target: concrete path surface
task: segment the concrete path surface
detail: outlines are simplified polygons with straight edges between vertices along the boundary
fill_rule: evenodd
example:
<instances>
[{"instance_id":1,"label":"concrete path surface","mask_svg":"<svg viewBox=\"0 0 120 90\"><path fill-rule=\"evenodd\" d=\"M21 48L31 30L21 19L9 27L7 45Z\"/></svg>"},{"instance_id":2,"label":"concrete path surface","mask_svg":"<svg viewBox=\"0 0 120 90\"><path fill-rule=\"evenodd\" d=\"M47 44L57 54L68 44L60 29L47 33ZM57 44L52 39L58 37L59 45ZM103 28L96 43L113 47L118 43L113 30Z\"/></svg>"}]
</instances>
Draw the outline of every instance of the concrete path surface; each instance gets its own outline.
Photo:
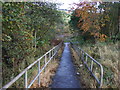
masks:
<instances>
[{"instance_id":1,"label":"concrete path surface","mask_svg":"<svg viewBox=\"0 0 120 90\"><path fill-rule=\"evenodd\" d=\"M72 62L72 58L69 46L69 43L64 43L65 45L61 60L61 61L55 76L54 76L52 85L49 86L52 88L80 88L80 83L76 76L76 74L74 66Z\"/></svg>"}]
</instances>

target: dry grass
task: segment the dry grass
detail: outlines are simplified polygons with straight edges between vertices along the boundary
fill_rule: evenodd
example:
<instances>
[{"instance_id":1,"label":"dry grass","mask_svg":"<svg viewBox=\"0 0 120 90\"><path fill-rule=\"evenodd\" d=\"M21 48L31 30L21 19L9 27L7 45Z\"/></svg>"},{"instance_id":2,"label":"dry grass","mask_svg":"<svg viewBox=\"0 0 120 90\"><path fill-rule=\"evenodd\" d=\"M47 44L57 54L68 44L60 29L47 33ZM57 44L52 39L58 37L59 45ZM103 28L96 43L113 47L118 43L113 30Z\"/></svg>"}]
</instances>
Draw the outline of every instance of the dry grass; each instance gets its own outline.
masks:
<instances>
[{"instance_id":1,"label":"dry grass","mask_svg":"<svg viewBox=\"0 0 120 90\"><path fill-rule=\"evenodd\" d=\"M119 57L120 45L119 47L120 43L120 42L115 43L117 44L110 43L109 45L105 44L107 45L99 44L95 44L94 46L90 47L90 46L85 47L87 46L82 47L83 49L84 50L97 60L103 65L104 71L103 86L103 88L114 88L119 87L120 89L120 71L119 73L120 68L119 65L120 67L119 59L120 61Z\"/></svg>"},{"instance_id":2,"label":"dry grass","mask_svg":"<svg viewBox=\"0 0 120 90\"><path fill-rule=\"evenodd\" d=\"M38 86L37 79L31 87L32 88L45 87L49 87L49 86L52 82L52 78L53 78L56 72L57 68L59 64L59 60L60 60L63 48L63 46L58 52L58 54L53 61L52 59L51 61L47 66L45 70L41 73L40 78L40 86ZM37 71L34 71L33 75L34 73L34 78L37 73Z\"/></svg>"},{"instance_id":3,"label":"dry grass","mask_svg":"<svg viewBox=\"0 0 120 90\"><path fill-rule=\"evenodd\" d=\"M72 49L73 60L75 61L73 61L76 67L77 73L79 73L78 77L80 81L82 89L83 88L96 88L96 82L90 74L89 72L83 63L81 59L80 61L80 59L75 51Z\"/></svg>"},{"instance_id":4,"label":"dry grass","mask_svg":"<svg viewBox=\"0 0 120 90\"><path fill-rule=\"evenodd\" d=\"M55 75L56 69L58 66L58 61L55 61L56 59L53 61L51 62L53 63L49 63L46 69L44 69L46 70L42 72L40 76L41 80L40 78L41 81L39 82L41 83L40 86L41 87L49 87L49 85L53 82L51 80L54 75ZM31 88L38 88L37 80L32 86Z\"/></svg>"}]
</instances>

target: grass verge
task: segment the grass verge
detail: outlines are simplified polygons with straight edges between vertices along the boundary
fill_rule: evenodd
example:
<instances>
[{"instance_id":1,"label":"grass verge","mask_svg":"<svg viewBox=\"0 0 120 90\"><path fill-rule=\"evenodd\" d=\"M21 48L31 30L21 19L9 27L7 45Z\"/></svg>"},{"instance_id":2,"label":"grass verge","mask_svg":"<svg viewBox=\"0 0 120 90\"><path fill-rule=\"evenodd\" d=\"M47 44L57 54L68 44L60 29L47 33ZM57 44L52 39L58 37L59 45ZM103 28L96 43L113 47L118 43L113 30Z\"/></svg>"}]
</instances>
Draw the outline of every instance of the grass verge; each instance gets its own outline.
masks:
<instances>
[{"instance_id":1,"label":"grass verge","mask_svg":"<svg viewBox=\"0 0 120 90\"><path fill-rule=\"evenodd\" d=\"M78 79L79 78L81 84L81 88L96 88L96 82L91 75L83 63L82 60L80 60L79 56L77 54L74 50L73 48L71 49L73 57L73 62L76 68L77 74Z\"/></svg>"},{"instance_id":2,"label":"grass verge","mask_svg":"<svg viewBox=\"0 0 120 90\"><path fill-rule=\"evenodd\" d=\"M58 67L61 56L63 50L63 46L58 52L54 60L51 60L51 61L47 66L45 70L41 73L40 80L41 84L40 82L40 86L38 86L37 79L31 87L32 88L46 87L50 87L49 86L52 82L52 78L53 78L56 72L57 68ZM35 77L37 71L37 70L33 72L35 74L34 77Z\"/></svg>"},{"instance_id":3,"label":"grass verge","mask_svg":"<svg viewBox=\"0 0 120 90\"><path fill-rule=\"evenodd\" d=\"M94 45L86 45L82 46L82 49L94 58L99 62L102 64L104 71L103 84L102 88L120 88L120 66L119 68L120 64L120 61L119 56L120 48L119 44L120 46L120 42L116 42L118 43L113 44L115 43L98 43Z\"/></svg>"}]
</instances>

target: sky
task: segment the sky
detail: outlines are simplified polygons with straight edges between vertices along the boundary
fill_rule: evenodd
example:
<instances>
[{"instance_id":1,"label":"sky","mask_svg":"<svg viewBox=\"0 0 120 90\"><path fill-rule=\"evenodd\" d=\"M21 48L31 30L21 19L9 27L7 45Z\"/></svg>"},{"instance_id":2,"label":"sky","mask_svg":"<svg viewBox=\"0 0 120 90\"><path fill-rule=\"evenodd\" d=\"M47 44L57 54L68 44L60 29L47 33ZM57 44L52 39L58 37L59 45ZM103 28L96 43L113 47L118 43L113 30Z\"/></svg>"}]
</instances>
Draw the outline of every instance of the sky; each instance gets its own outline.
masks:
<instances>
[{"instance_id":1,"label":"sky","mask_svg":"<svg viewBox=\"0 0 120 90\"><path fill-rule=\"evenodd\" d=\"M78 3L82 1L84 1L86 0L48 0L52 2L61 3L62 5L61 4L60 9L69 9L73 6L70 4L77 3ZM92 0L87 0L87 1L91 1Z\"/></svg>"},{"instance_id":2,"label":"sky","mask_svg":"<svg viewBox=\"0 0 120 90\"><path fill-rule=\"evenodd\" d=\"M60 6L60 9L70 9L72 7L72 5L69 5L73 3L85 2L84 1L91 2L91 1L104 1L105 2L119 1L119 0L47 0L47 1L58 2L58 3L62 3L62 5ZM45 0L46 1L46 0Z\"/></svg>"},{"instance_id":3,"label":"sky","mask_svg":"<svg viewBox=\"0 0 120 90\"><path fill-rule=\"evenodd\" d=\"M71 8L73 3L77 3L87 1L87 2L91 2L93 0L48 0L54 2L62 3L62 6L61 4L60 9L70 9Z\"/></svg>"},{"instance_id":4,"label":"sky","mask_svg":"<svg viewBox=\"0 0 120 90\"><path fill-rule=\"evenodd\" d=\"M60 5L60 9L70 9L71 8L71 4L74 3L76 3L80 1L78 0L55 0L58 2L62 3L61 7Z\"/></svg>"}]
</instances>

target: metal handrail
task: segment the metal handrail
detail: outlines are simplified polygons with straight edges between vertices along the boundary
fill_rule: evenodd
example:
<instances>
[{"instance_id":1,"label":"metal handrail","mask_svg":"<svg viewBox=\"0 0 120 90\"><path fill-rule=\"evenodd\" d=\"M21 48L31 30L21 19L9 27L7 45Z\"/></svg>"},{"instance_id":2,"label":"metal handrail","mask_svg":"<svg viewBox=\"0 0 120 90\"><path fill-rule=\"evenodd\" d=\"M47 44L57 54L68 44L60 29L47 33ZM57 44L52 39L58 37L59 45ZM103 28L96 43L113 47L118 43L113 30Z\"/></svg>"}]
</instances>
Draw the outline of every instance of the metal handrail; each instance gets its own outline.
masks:
<instances>
[{"instance_id":1,"label":"metal handrail","mask_svg":"<svg viewBox=\"0 0 120 90\"><path fill-rule=\"evenodd\" d=\"M95 79L99 85L99 88L101 88L103 83L103 66L97 61L88 54L86 52L79 47L78 47L72 43L71 44L73 48L76 51L79 57L81 57L81 59L84 63L90 72L91 74ZM93 68L95 68L93 66L95 62L100 67L100 79L94 74L94 72L93 72ZM90 58L91 61L90 67L88 66L88 58ZM81 52L81 56L80 56L80 52ZM81 56L82 56L82 57ZM85 59L84 58L85 58ZM96 69L95 69L96 70ZM96 72L96 71L95 72Z\"/></svg>"},{"instance_id":2,"label":"metal handrail","mask_svg":"<svg viewBox=\"0 0 120 90\"><path fill-rule=\"evenodd\" d=\"M42 56L34 62L31 64L18 75L12 80L7 84L1 88L1 90L5 88L8 88L14 83L21 77L24 75L25 75L25 88L30 88L32 85L36 80L37 78L38 80L38 85L40 85L40 74L45 68L48 64L55 56L62 45L62 41L60 44L54 47L50 50L47 52ZM27 71L35 65L37 62L38 64L38 73L30 83L28 86L28 82ZM40 60L42 59L45 58L44 60L45 64L42 68L41 70L40 67ZM46 62L47 55L49 55L48 59L49 58L50 59Z\"/></svg>"}]
</instances>

